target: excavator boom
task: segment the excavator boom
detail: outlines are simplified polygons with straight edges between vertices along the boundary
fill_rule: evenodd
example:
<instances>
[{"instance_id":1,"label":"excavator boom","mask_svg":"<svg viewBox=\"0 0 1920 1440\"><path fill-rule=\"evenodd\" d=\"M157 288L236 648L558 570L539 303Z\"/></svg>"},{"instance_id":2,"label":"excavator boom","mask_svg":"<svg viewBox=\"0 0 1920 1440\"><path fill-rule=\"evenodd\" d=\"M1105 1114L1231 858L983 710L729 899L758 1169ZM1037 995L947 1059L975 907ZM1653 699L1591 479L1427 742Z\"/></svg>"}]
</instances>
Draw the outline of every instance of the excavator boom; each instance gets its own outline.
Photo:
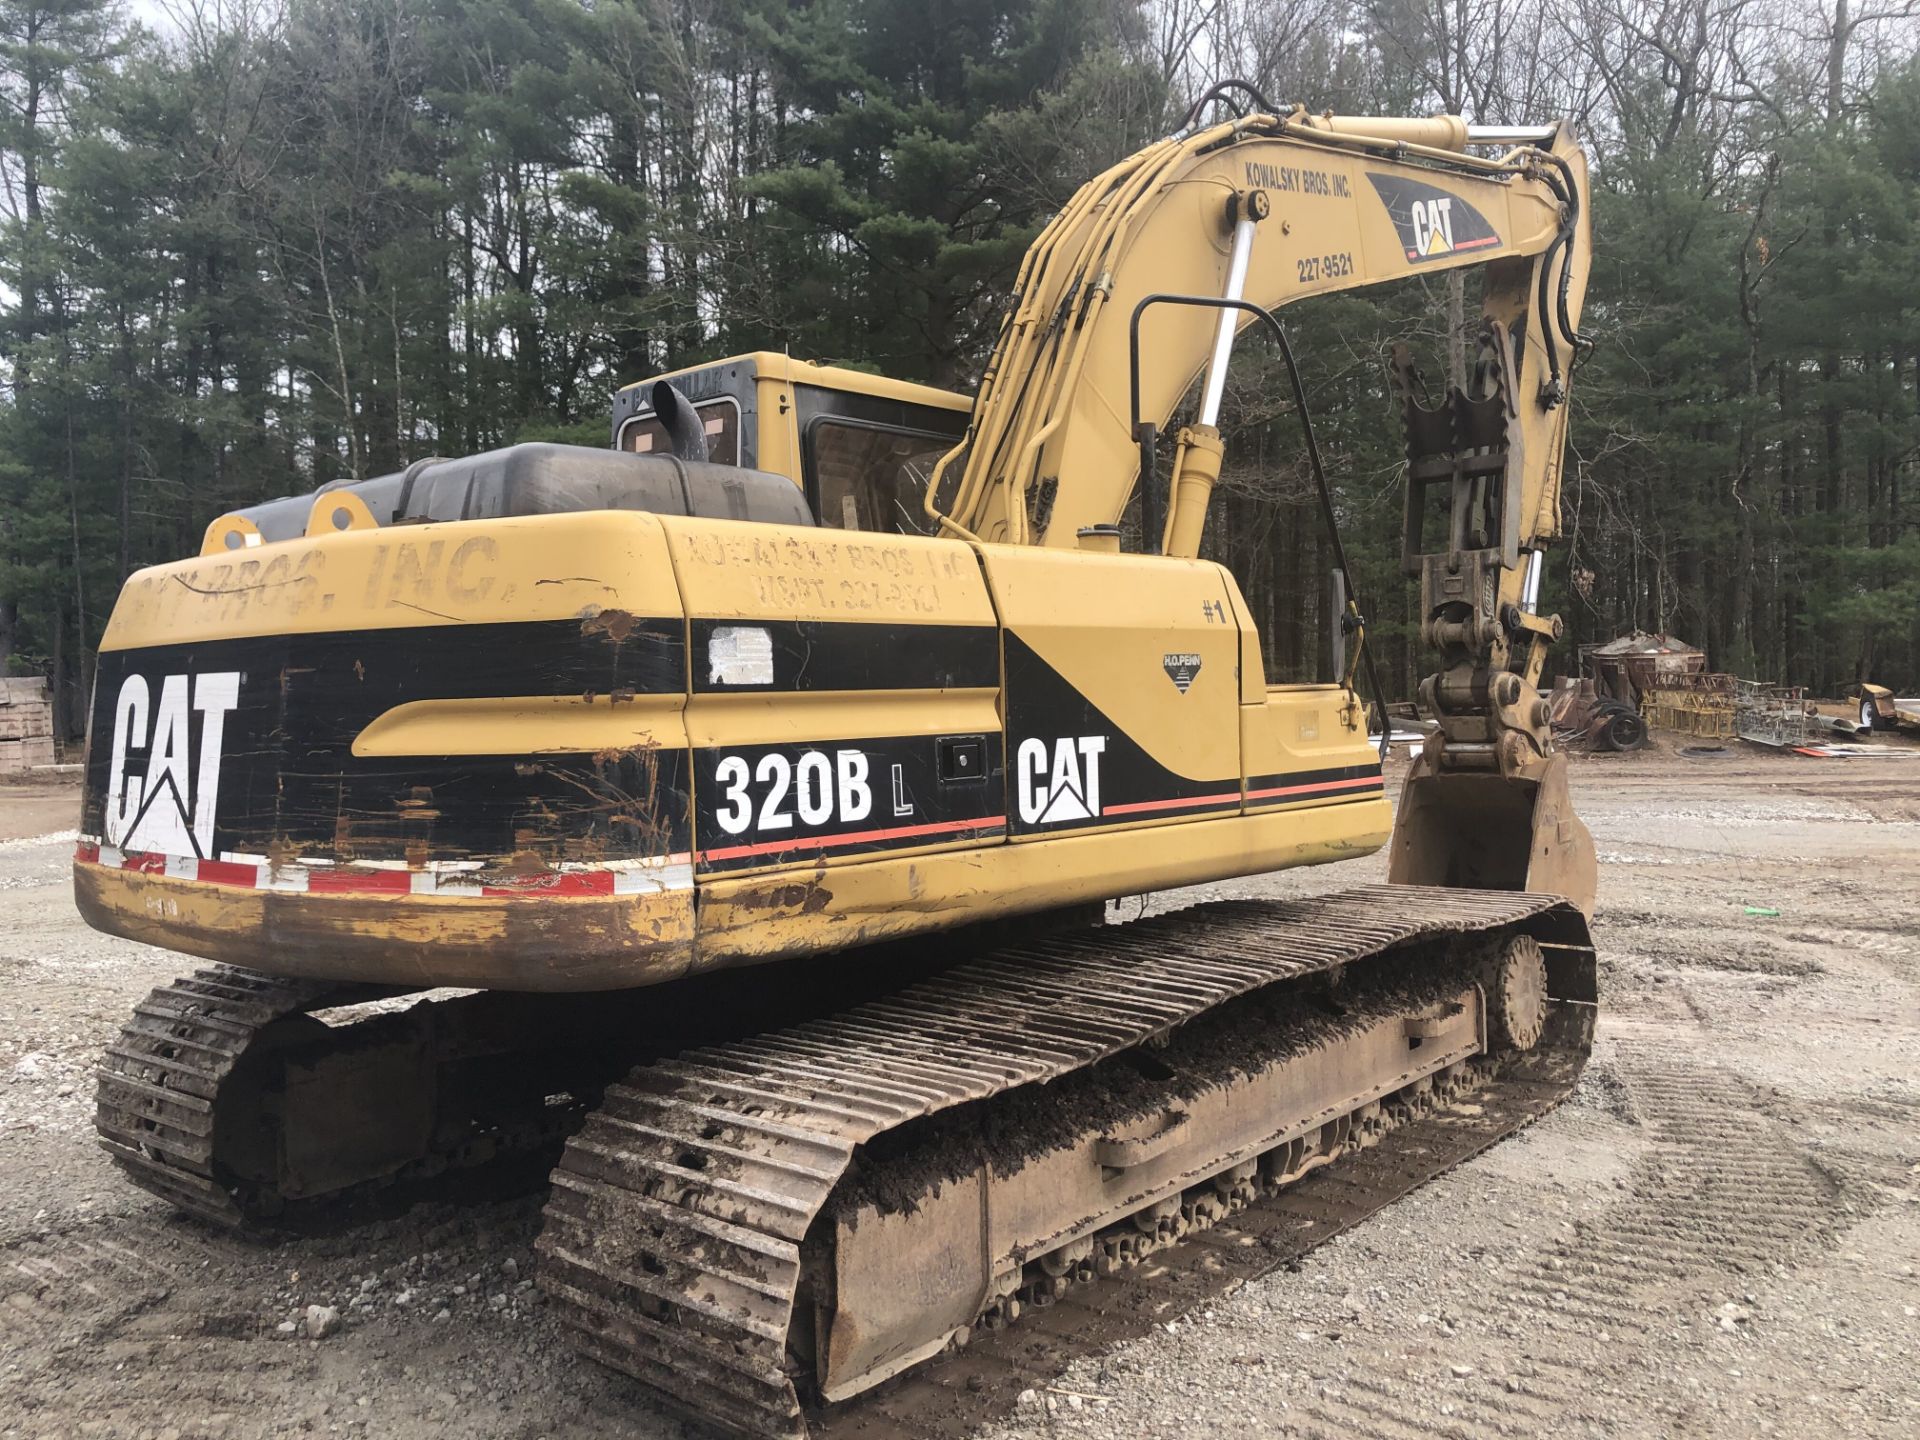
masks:
<instances>
[{"instance_id":1,"label":"excavator boom","mask_svg":"<svg viewBox=\"0 0 1920 1440\"><path fill-rule=\"evenodd\" d=\"M1320 116L1252 114L1151 145L1082 187L1029 250L963 444L945 456L926 494L927 509L951 532L1011 543L1073 547L1117 528L1145 474L1142 514L1148 548L1177 556L1197 555L1223 447L1216 426L1234 335L1255 316L1307 297L1469 267L1483 270L1476 352L1469 384L1428 409L1405 351L1393 356L1408 445L1402 568L1420 581L1425 638L1444 662L1420 693L1436 730L1404 792L1391 861L1394 879L1563 893L1589 908L1595 887L1592 842L1572 809L1537 682L1560 620L1536 613L1545 548L1558 534L1568 389L1591 253L1586 161L1568 126L1476 128L1451 115L1416 121ZM1163 498L1154 475L1154 436L1202 378L1196 421L1180 430L1170 489Z\"/></svg>"},{"instance_id":2,"label":"excavator boom","mask_svg":"<svg viewBox=\"0 0 1920 1440\"><path fill-rule=\"evenodd\" d=\"M1585 157L1564 126L1525 132L1537 140L1495 157L1467 153L1480 135L1455 116L1407 123L1294 113L1247 116L1152 145L1084 185L1028 251L999 340L981 383L965 445L946 458L927 504L948 526L991 541L1074 546L1083 527L1119 523L1140 475L1137 419L1162 426L1203 374L1202 424L1213 425L1227 358L1221 334L1253 324L1253 317L1166 306L1143 318L1137 369L1128 341L1129 322L1151 295L1225 297L1276 310L1296 300L1469 267L1486 269L1483 315L1507 328L1515 383L1554 402L1515 409L1539 462L1517 521L1521 546L1557 535L1559 466L1566 416L1556 393L1572 360L1565 332L1577 327L1589 260ZM1527 325L1544 273L1552 280L1544 324ZM1198 530L1182 534L1174 553L1192 553Z\"/></svg>"}]
</instances>

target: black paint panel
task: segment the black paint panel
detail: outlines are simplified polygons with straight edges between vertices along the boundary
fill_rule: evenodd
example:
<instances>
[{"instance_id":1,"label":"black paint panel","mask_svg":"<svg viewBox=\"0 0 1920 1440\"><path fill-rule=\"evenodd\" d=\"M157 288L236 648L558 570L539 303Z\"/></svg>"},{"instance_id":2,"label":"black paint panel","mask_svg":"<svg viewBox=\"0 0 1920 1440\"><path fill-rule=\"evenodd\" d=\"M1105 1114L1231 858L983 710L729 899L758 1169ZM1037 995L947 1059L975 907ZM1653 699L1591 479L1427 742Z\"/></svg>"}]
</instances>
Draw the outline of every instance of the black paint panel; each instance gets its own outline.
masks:
<instances>
[{"instance_id":1,"label":"black paint panel","mask_svg":"<svg viewBox=\"0 0 1920 1440\"><path fill-rule=\"evenodd\" d=\"M1009 816L1012 833L1029 834L1177 816L1203 817L1236 811L1243 801L1238 777L1194 781L1164 768L1012 631L1005 634ZM1247 787L1250 792L1265 788L1328 787L1250 802L1255 806L1303 802L1331 803L1380 793L1380 766L1362 765L1257 777ZM1051 818L1028 821L1022 807L1028 777L1022 776L1022 745L1036 739L1045 746L1046 769L1034 787L1051 789L1063 758L1068 771L1077 770L1081 792L1070 792ZM1106 744L1098 759L1098 814L1075 813L1074 800L1086 800L1088 756L1059 754L1060 741L1104 735ZM1371 786L1339 784L1371 779Z\"/></svg>"},{"instance_id":2,"label":"black paint panel","mask_svg":"<svg viewBox=\"0 0 1920 1440\"><path fill-rule=\"evenodd\" d=\"M1367 172L1368 178L1392 220L1410 264L1451 258L1458 253L1495 247L1502 243L1492 224L1468 200L1442 188L1404 176ZM1444 225L1438 248L1433 248L1434 227ZM1444 215L1444 219L1415 218L1416 208L1426 217Z\"/></svg>"},{"instance_id":3,"label":"black paint panel","mask_svg":"<svg viewBox=\"0 0 1920 1440\"><path fill-rule=\"evenodd\" d=\"M751 619L692 621L692 682L695 693L854 691L914 689L997 688L999 684L999 630L993 625L932 625ZM762 628L771 634L775 677L770 685L728 684L713 680L707 649L713 630L723 628Z\"/></svg>"},{"instance_id":4,"label":"black paint panel","mask_svg":"<svg viewBox=\"0 0 1920 1440\"><path fill-rule=\"evenodd\" d=\"M697 751L697 868L711 872L805 863L826 855L999 838L1004 832L1005 792L998 733L960 737L978 742L986 763L985 778L942 783L937 768L942 745L957 737L902 737L705 749ZM796 773L810 752L822 760L806 762L815 778L824 772L834 785L830 813L809 819L798 806ZM820 793L814 790L815 809L820 808ZM865 809L858 803L864 785Z\"/></svg>"},{"instance_id":5,"label":"black paint panel","mask_svg":"<svg viewBox=\"0 0 1920 1440\"><path fill-rule=\"evenodd\" d=\"M640 620L610 628L601 620L577 620L250 637L104 653L99 657L83 807L83 830L116 841L105 822L118 702L129 674L147 683L148 712L139 733L130 735L125 770L144 783L152 766L165 679L239 673L237 705L223 716L217 798L207 858L227 851L357 860L497 858L528 851L551 863L677 853L689 848L685 751L636 749L605 754L363 758L352 755L353 741L378 715L407 702L501 696L614 696L684 692L684 632L679 619ZM185 825L199 817L202 752L210 732L203 712L188 710L185 795L156 802L177 805ZM192 845L165 847L186 854L203 848L196 833Z\"/></svg>"},{"instance_id":6,"label":"black paint panel","mask_svg":"<svg viewBox=\"0 0 1920 1440\"><path fill-rule=\"evenodd\" d=\"M1004 639L1011 825L1015 833L1036 833L1103 823L1100 814L1072 813L1084 795L1055 796L1053 782L1060 740L1104 735L1106 746L1098 758L1098 801L1101 810L1182 801L1193 802L1152 811L1126 809L1106 817L1109 822L1158 818L1160 814L1204 815L1239 808L1239 779L1191 780L1162 767L1116 723L1083 695L1011 630ZM1029 821L1022 811L1022 746L1031 739L1044 744L1047 767L1040 782L1049 788L1053 818ZM1074 756L1082 781L1086 779L1087 757Z\"/></svg>"},{"instance_id":7,"label":"black paint panel","mask_svg":"<svg viewBox=\"0 0 1920 1440\"><path fill-rule=\"evenodd\" d=\"M191 708L192 687L211 675L239 674L237 704L224 715L216 808L203 853L285 854L342 860L501 859L530 852L550 864L686 853L699 838L706 872L806 863L823 855L1000 838L1009 819L1020 834L1239 808L1238 780L1191 781L1167 771L1015 635L1004 637L1012 736L1045 743L1049 782L1058 742L1101 736L1099 813L1023 822L998 732L754 746L731 750L640 749L585 755L355 758L352 742L377 716L410 701L504 696L681 694L689 668L680 621L661 618L613 626L594 620L256 637L106 653L100 656L82 828L113 843L105 817L118 698L130 673L148 682L148 717L128 749L126 773L145 781L154 767L156 716L168 675L186 678L188 703L179 808L186 833L199 815L204 716ZM991 687L999 680L994 627L753 621L775 635L776 691ZM1324 803L1379 794L1377 765L1255 778L1250 788L1337 786L1297 797ZM820 752L833 783L833 804L809 820L797 806L796 776L809 751ZM693 671L704 679L706 622L697 622ZM693 815L691 769L698 767L700 807ZM785 802L766 809L783 773ZM203 849L196 833L180 854Z\"/></svg>"}]
</instances>

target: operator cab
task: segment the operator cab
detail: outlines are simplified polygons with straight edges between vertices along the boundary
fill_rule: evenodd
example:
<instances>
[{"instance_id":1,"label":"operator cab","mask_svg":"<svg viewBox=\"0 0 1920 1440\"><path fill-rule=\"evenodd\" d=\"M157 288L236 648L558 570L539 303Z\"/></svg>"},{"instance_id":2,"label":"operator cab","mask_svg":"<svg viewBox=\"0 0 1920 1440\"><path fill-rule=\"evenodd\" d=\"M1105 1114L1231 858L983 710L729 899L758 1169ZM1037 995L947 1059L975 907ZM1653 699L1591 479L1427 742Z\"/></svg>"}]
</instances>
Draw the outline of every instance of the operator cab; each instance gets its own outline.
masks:
<instances>
[{"instance_id":1,"label":"operator cab","mask_svg":"<svg viewBox=\"0 0 1920 1440\"><path fill-rule=\"evenodd\" d=\"M626 453L657 454L670 451L666 428L652 408L652 386L665 378L691 402L704 432L708 462L783 475L799 487L821 527L921 536L935 531L922 502L935 464L964 437L971 407L967 396L764 351L660 376L622 389L615 395L612 426L613 447Z\"/></svg>"}]
</instances>

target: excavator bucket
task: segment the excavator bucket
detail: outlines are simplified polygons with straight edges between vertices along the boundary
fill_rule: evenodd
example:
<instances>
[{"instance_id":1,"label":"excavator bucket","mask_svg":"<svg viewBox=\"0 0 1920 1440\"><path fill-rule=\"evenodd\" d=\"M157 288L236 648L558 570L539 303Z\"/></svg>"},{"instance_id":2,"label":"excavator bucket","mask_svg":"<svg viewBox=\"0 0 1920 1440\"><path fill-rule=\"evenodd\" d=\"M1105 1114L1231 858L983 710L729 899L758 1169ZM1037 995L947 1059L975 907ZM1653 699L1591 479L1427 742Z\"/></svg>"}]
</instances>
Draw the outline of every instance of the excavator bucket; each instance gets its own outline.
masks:
<instances>
[{"instance_id":1,"label":"excavator bucket","mask_svg":"<svg viewBox=\"0 0 1920 1440\"><path fill-rule=\"evenodd\" d=\"M1597 861L1591 834L1572 808L1564 753L1551 755L1537 779L1509 778L1496 772L1436 773L1424 752L1414 763L1402 791L1391 843L1389 877L1390 883L1533 892L1562 896L1590 918L1596 889Z\"/></svg>"}]
</instances>

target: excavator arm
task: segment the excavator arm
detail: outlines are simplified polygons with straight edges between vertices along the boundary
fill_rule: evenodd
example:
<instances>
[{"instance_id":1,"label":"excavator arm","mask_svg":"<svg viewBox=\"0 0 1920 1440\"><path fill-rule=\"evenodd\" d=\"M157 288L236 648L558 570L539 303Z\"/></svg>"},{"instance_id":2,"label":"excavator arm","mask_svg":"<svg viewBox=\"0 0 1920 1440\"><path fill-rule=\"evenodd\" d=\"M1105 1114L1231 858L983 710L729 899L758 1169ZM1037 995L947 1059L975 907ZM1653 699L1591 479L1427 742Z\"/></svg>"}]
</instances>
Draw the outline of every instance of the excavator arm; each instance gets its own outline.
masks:
<instances>
[{"instance_id":1,"label":"excavator arm","mask_svg":"<svg viewBox=\"0 0 1920 1440\"><path fill-rule=\"evenodd\" d=\"M1481 316L1469 381L1428 406L1404 350L1393 356L1408 445L1403 570L1420 581L1424 637L1441 662L1421 687L1422 708L1437 726L1408 783L1393 847L1395 880L1559 892L1588 907L1593 893L1592 843L1572 813L1537 682L1561 621L1536 613L1544 547L1557 535L1568 391L1591 252L1585 158L1568 126L1478 128L1453 115L1409 120L1317 116L1300 111L1242 116L1149 146L1084 186L1030 248L963 443L943 459L928 490L928 509L949 532L991 542L1067 547L1108 543L1140 485L1148 549L1186 558L1197 554L1224 448L1216 424L1235 333L1293 300L1468 267L1480 269ZM1153 439L1199 380L1204 380L1195 419L1180 429L1166 492L1152 471ZM1233 309L1202 306L1195 299L1237 302Z\"/></svg>"}]
</instances>

